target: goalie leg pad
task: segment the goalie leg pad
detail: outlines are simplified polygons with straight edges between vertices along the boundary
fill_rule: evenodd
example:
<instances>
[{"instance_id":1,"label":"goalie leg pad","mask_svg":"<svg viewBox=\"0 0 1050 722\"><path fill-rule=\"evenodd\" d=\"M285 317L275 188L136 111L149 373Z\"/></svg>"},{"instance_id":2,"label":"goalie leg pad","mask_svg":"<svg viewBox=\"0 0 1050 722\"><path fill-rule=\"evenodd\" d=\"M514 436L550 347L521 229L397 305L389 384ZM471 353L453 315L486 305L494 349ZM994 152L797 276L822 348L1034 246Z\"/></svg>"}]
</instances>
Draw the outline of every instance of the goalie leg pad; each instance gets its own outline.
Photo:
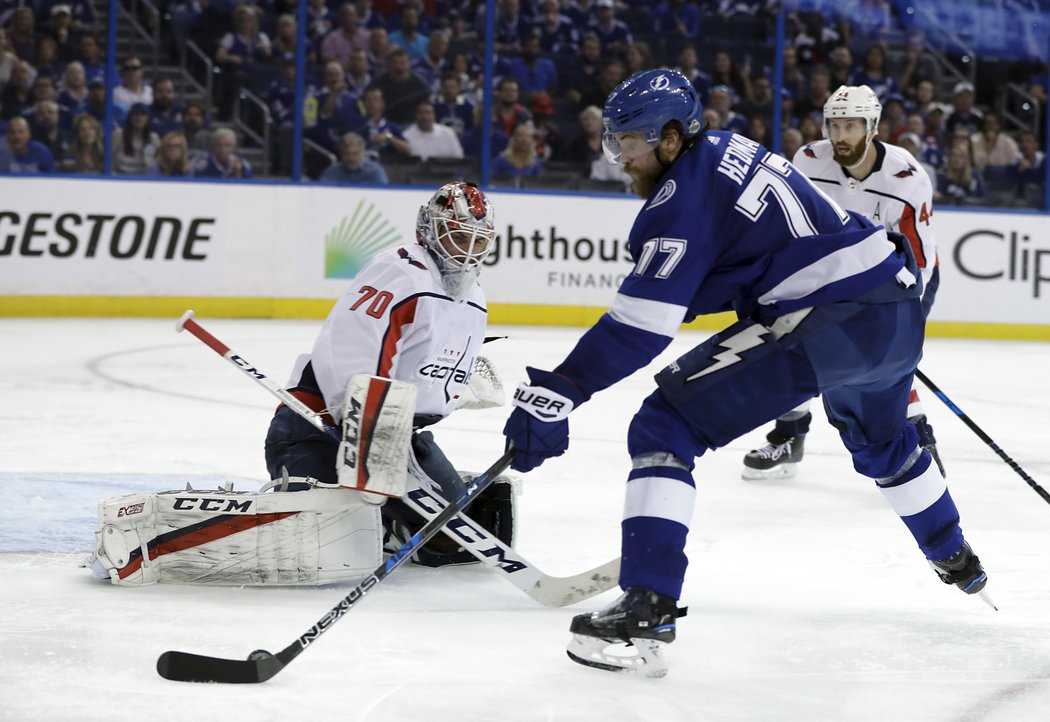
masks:
<instances>
[{"instance_id":1,"label":"goalie leg pad","mask_svg":"<svg viewBox=\"0 0 1050 722\"><path fill-rule=\"evenodd\" d=\"M379 508L364 502L360 494L340 489L315 489L293 493L271 493L192 490L122 496L100 501L100 517L92 567L106 571L114 585L139 585L158 582L190 584L239 585L312 585L365 578L382 560Z\"/></svg>"}]
</instances>

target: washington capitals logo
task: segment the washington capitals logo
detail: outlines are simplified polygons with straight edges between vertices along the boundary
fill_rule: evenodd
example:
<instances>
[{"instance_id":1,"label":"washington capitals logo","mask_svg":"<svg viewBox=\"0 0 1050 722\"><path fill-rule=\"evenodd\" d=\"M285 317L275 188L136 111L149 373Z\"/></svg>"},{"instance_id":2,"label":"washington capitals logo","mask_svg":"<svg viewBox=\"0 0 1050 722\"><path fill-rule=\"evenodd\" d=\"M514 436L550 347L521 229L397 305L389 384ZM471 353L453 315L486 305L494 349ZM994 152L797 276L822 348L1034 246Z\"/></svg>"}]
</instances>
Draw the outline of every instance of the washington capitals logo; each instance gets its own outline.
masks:
<instances>
[{"instance_id":1,"label":"washington capitals logo","mask_svg":"<svg viewBox=\"0 0 1050 722\"><path fill-rule=\"evenodd\" d=\"M895 177L900 178L906 178L914 174L916 169L913 166L909 165L907 169L899 172L895 174Z\"/></svg>"},{"instance_id":2,"label":"washington capitals logo","mask_svg":"<svg viewBox=\"0 0 1050 722\"><path fill-rule=\"evenodd\" d=\"M812 148L807 146L802 150L806 156L810 158L816 158L816 155Z\"/></svg>"}]
</instances>

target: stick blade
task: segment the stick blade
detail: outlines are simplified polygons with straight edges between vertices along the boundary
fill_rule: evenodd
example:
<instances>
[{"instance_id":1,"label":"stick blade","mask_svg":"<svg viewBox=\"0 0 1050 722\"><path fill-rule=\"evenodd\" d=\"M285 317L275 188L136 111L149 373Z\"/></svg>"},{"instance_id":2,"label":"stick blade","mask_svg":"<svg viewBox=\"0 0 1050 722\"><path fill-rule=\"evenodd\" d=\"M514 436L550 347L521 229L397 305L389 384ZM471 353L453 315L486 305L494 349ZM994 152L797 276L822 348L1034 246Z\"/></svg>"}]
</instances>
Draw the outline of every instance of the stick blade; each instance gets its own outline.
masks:
<instances>
[{"instance_id":1,"label":"stick blade","mask_svg":"<svg viewBox=\"0 0 1050 722\"><path fill-rule=\"evenodd\" d=\"M205 683L244 684L261 683L276 675L284 666L284 662L266 652L266 657L255 653L247 660L236 660L213 657L177 651L166 651L157 660L157 671L163 678L175 681Z\"/></svg>"}]
</instances>

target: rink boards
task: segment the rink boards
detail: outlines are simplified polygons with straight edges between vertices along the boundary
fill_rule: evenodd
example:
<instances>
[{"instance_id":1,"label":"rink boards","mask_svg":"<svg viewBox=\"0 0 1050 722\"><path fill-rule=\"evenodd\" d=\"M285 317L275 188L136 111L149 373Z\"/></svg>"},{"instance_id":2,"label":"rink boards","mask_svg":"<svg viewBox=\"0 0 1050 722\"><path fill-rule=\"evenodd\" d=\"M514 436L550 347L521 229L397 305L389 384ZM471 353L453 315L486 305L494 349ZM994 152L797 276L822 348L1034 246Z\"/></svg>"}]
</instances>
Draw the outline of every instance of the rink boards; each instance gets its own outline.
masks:
<instances>
[{"instance_id":1,"label":"rink boards","mask_svg":"<svg viewBox=\"0 0 1050 722\"><path fill-rule=\"evenodd\" d=\"M206 317L321 318L367 258L381 248L414 241L416 210L430 196L427 189L343 188L281 184L235 184L8 177L0 181L0 316L177 316L190 306ZM493 323L572 326L592 324L609 306L621 279L631 270L625 239L641 201L628 197L492 191L500 240L482 275ZM930 335L1050 339L1050 238L1045 232L1047 214L957 211L940 208L934 217L942 281L929 329ZM728 319L708 316L693 326L719 329Z\"/></svg>"}]
</instances>

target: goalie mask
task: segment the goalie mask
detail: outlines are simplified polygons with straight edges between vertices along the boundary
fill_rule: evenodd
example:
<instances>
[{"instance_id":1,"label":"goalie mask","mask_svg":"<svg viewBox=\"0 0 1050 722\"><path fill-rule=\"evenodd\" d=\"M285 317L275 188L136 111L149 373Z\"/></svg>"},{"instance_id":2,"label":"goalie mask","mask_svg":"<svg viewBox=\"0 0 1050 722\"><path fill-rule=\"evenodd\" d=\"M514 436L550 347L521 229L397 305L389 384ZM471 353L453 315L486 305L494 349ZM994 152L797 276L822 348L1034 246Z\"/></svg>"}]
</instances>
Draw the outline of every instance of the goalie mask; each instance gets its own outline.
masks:
<instances>
[{"instance_id":1,"label":"goalie mask","mask_svg":"<svg viewBox=\"0 0 1050 722\"><path fill-rule=\"evenodd\" d=\"M417 239L430 253L438 264L446 291L457 301L464 300L478 277L481 263L492 249L495 237L494 214L491 204L479 188L473 184L464 182L453 182L442 186L420 210L417 219Z\"/></svg>"}]
</instances>

